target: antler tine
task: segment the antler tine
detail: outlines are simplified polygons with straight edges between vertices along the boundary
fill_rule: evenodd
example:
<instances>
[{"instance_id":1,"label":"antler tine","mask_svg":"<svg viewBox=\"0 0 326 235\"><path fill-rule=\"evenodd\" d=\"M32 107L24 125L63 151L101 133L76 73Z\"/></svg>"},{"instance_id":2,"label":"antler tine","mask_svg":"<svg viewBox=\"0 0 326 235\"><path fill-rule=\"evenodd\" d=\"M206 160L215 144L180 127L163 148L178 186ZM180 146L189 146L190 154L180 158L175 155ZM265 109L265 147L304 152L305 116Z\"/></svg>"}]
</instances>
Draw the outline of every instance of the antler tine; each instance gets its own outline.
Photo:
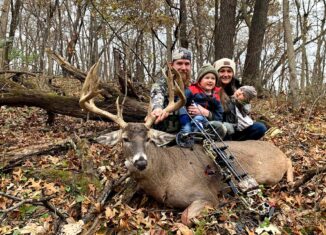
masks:
<instances>
[{"instance_id":1,"label":"antler tine","mask_svg":"<svg viewBox=\"0 0 326 235\"><path fill-rule=\"evenodd\" d=\"M125 128L128 124L123 120L121 110L119 106L118 100L119 98L118 97L116 103L117 107L117 111L118 115L115 115L109 112L99 108L95 105L93 98L97 96L100 92L98 88L99 83L99 79L97 75L97 71L99 64L99 60L97 63L92 66L88 73L82 88L81 94L79 102L81 108L88 111L99 115L110 119L114 122L118 124L121 128Z\"/></svg>"},{"instance_id":2,"label":"antler tine","mask_svg":"<svg viewBox=\"0 0 326 235\"><path fill-rule=\"evenodd\" d=\"M178 71L173 68L169 63L168 65L168 76L167 76L163 73L166 79L167 79L168 91L168 98L169 102L165 109L163 109L167 112L172 112L177 110L184 106L186 102L186 98L184 92L184 84L182 80L181 76ZM149 108L147 119L145 125L146 127L150 128L153 124L157 117L150 115L150 110ZM178 101L174 103L175 94L179 97ZM174 73L175 77L174 79L173 76ZM171 73L173 69L173 74ZM151 105L148 107L151 108Z\"/></svg>"},{"instance_id":3,"label":"antler tine","mask_svg":"<svg viewBox=\"0 0 326 235\"><path fill-rule=\"evenodd\" d=\"M179 109L186 104L186 98L184 92L184 84L181 76L179 72L169 65L169 67L170 77L168 78L170 81L170 86L168 87L169 91L169 93L173 94L173 96L169 96L169 103L167 107L165 109L166 112L171 112L175 111ZM179 98L177 102L174 102L174 98L176 94ZM173 71L174 76L175 74L174 80L172 74L172 69Z\"/></svg>"}]
</instances>

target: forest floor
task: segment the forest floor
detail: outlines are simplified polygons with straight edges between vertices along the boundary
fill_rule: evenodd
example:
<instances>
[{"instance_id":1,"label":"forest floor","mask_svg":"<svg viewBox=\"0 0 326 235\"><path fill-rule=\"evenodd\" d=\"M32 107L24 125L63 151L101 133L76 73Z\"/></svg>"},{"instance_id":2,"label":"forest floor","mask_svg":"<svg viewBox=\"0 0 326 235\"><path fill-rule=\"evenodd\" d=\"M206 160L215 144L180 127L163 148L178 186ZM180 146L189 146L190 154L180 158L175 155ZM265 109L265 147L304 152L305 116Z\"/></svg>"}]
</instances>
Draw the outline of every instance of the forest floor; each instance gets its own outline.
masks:
<instances>
[{"instance_id":1,"label":"forest floor","mask_svg":"<svg viewBox=\"0 0 326 235\"><path fill-rule=\"evenodd\" d=\"M57 234L65 218L67 223L73 224L86 216L95 215L84 227L88 234L240 234L239 229L253 235L257 221L251 218L238 200L232 199L217 211L210 210L194 221L194 225L189 227L182 224L180 217L181 211L164 207L140 192L128 193L127 186L132 187L131 181L124 181L116 187L109 187L105 203L101 204L98 200L106 182L117 182L126 173L119 145L112 148L95 143L92 139L102 132L117 129L112 123L87 121L65 116L58 115L53 126L46 126L47 113L37 108L25 107L20 108L0 107L0 215L0 234ZM290 113L285 101L276 98L256 101L254 105L254 115L267 117L272 128L263 139L272 142L281 149L293 161L296 189L289 189L285 179L274 187L262 189L265 196L276 205L276 211L270 221L266 221L262 225L279 230L281 234L326 234L326 186L325 167L326 143L325 139L326 129L326 114L325 100L317 100L312 104L304 104L297 114Z\"/></svg>"}]
</instances>

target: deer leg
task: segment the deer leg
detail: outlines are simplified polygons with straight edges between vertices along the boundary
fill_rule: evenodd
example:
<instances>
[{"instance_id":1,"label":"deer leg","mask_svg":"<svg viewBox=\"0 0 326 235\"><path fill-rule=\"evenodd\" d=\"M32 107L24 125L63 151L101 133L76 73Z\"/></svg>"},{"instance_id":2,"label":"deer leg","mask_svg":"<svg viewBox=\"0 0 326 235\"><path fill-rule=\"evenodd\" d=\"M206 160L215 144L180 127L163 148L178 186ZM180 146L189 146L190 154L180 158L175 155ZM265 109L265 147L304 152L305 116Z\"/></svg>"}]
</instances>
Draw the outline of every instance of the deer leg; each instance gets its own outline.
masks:
<instances>
[{"instance_id":1,"label":"deer leg","mask_svg":"<svg viewBox=\"0 0 326 235\"><path fill-rule=\"evenodd\" d=\"M291 184L295 183L294 182L293 172L292 161L289 159L287 159L287 167L288 165L287 172L287 182Z\"/></svg>"},{"instance_id":2,"label":"deer leg","mask_svg":"<svg viewBox=\"0 0 326 235\"><path fill-rule=\"evenodd\" d=\"M181 218L182 223L186 225L190 225L192 224L191 220L201 214L205 208L209 207L213 207L213 203L209 202L211 201L203 200L196 200L190 204L183 212Z\"/></svg>"}]
</instances>

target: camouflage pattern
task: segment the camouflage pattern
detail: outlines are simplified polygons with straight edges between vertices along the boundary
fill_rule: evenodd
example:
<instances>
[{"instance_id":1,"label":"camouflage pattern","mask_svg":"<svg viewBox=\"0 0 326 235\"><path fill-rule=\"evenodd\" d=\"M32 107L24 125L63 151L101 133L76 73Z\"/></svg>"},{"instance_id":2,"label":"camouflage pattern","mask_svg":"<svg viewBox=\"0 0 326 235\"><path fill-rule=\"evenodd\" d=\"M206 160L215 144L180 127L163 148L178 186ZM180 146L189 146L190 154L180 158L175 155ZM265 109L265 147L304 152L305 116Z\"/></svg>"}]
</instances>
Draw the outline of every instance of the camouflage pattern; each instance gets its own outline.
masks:
<instances>
[{"instance_id":1,"label":"camouflage pattern","mask_svg":"<svg viewBox=\"0 0 326 235\"><path fill-rule=\"evenodd\" d=\"M167 104L168 102L168 88L166 78L162 76L160 79L159 79L152 85L150 93L151 100L152 110L159 108L163 109Z\"/></svg>"},{"instance_id":2,"label":"camouflage pattern","mask_svg":"<svg viewBox=\"0 0 326 235\"><path fill-rule=\"evenodd\" d=\"M166 78L163 76L160 78L152 85L150 93L151 100L152 110L159 108L164 109L168 104L168 88ZM180 129L179 119L178 114L177 112L172 112L166 119L159 123L153 126L154 129L170 133L174 133L179 131Z\"/></svg>"},{"instance_id":3,"label":"camouflage pattern","mask_svg":"<svg viewBox=\"0 0 326 235\"><path fill-rule=\"evenodd\" d=\"M192 57L192 52L189 50L185 48L180 47L180 48L175 49L172 53L172 61L178 60L181 59L185 59L191 61Z\"/></svg>"}]
</instances>

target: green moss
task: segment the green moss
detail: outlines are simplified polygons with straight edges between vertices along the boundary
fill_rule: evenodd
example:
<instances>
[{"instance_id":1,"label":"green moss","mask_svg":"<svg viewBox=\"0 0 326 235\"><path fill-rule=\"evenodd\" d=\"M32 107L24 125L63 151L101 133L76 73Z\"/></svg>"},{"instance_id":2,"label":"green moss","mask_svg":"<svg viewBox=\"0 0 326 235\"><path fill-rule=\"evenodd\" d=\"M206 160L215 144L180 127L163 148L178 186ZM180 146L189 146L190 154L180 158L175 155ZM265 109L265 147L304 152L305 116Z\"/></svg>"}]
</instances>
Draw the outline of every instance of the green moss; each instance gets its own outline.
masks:
<instances>
[{"instance_id":1,"label":"green moss","mask_svg":"<svg viewBox=\"0 0 326 235\"><path fill-rule=\"evenodd\" d=\"M36 170L29 172L29 176L31 177L40 178L44 180L51 181L60 181L71 189L70 192L73 193L77 193L84 194L88 193L88 186L89 184L93 184L98 190L102 190L102 185L97 177L93 175L91 175L84 173L77 173L63 170L55 169L44 169L40 170Z\"/></svg>"},{"instance_id":2,"label":"green moss","mask_svg":"<svg viewBox=\"0 0 326 235\"><path fill-rule=\"evenodd\" d=\"M201 220L197 223L196 222L195 235L201 235L205 233L205 229L206 221L203 219Z\"/></svg>"}]
</instances>

